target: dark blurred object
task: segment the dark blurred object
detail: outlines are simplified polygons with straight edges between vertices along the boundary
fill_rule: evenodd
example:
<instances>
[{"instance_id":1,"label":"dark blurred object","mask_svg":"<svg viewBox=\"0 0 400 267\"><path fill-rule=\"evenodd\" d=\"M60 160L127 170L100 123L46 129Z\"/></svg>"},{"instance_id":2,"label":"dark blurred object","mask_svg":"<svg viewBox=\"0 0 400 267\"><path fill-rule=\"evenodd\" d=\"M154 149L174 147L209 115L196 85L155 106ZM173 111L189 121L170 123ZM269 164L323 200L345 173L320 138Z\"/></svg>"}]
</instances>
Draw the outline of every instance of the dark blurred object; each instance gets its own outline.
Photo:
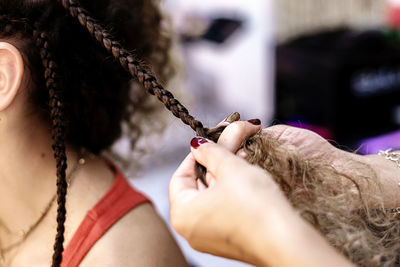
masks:
<instances>
[{"instance_id":1,"label":"dark blurred object","mask_svg":"<svg viewBox=\"0 0 400 267\"><path fill-rule=\"evenodd\" d=\"M339 144L355 149L361 139L372 136L376 136L399 129L400 123L400 40L396 38L388 38L382 30L356 31L344 29L339 29L334 31L324 32L299 38L278 46L277 51L276 104L276 117L279 122L313 125L327 130Z\"/></svg>"},{"instance_id":2,"label":"dark blurred object","mask_svg":"<svg viewBox=\"0 0 400 267\"><path fill-rule=\"evenodd\" d=\"M213 42L218 44L222 44L238 30L243 25L243 21L239 19L227 18L217 18L210 21L208 26L200 36L197 29L193 32L188 31L182 34L182 40L185 42L190 42L198 40L205 40ZM198 26L198 20L192 20L197 22L196 25L197 27L187 27L190 29L200 28Z\"/></svg>"},{"instance_id":3,"label":"dark blurred object","mask_svg":"<svg viewBox=\"0 0 400 267\"><path fill-rule=\"evenodd\" d=\"M208 31L203 37L203 39L221 44L223 43L231 36L242 26L242 22L241 20L226 18L220 18L213 20Z\"/></svg>"}]
</instances>

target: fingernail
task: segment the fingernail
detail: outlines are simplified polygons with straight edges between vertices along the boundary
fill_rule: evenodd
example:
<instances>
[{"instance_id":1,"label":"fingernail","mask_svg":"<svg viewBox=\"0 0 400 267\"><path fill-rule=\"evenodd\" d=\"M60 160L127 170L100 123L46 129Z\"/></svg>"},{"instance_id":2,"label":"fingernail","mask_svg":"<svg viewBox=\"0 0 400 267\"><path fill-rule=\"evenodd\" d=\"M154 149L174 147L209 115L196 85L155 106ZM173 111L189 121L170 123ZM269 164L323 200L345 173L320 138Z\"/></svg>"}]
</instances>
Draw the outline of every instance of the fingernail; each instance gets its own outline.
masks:
<instances>
[{"instance_id":1,"label":"fingernail","mask_svg":"<svg viewBox=\"0 0 400 267\"><path fill-rule=\"evenodd\" d=\"M248 122L254 125L261 125L261 121L258 119L250 119L252 120L248 120Z\"/></svg>"},{"instance_id":2,"label":"fingernail","mask_svg":"<svg viewBox=\"0 0 400 267\"><path fill-rule=\"evenodd\" d=\"M199 138L197 137L192 139L190 144L191 144L192 147L196 149L201 145L209 142L205 139L203 138Z\"/></svg>"},{"instance_id":3,"label":"fingernail","mask_svg":"<svg viewBox=\"0 0 400 267\"><path fill-rule=\"evenodd\" d=\"M223 121L230 123L240 120L240 114L237 112L235 112L231 114Z\"/></svg>"}]
</instances>

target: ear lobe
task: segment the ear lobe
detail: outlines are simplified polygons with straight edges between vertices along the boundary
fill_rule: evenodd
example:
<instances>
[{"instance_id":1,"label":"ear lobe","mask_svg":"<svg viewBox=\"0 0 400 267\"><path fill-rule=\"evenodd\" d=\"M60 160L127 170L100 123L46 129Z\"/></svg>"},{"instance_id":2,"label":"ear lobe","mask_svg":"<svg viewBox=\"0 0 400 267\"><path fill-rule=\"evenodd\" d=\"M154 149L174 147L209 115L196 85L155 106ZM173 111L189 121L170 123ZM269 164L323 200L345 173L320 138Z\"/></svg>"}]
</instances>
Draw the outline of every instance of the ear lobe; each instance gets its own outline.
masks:
<instances>
[{"instance_id":1,"label":"ear lobe","mask_svg":"<svg viewBox=\"0 0 400 267\"><path fill-rule=\"evenodd\" d=\"M21 54L18 49L9 43L5 42L0 42L0 111L2 111L9 107L13 101L17 93L22 82L24 71L24 65L23 60Z\"/></svg>"}]
</instances>

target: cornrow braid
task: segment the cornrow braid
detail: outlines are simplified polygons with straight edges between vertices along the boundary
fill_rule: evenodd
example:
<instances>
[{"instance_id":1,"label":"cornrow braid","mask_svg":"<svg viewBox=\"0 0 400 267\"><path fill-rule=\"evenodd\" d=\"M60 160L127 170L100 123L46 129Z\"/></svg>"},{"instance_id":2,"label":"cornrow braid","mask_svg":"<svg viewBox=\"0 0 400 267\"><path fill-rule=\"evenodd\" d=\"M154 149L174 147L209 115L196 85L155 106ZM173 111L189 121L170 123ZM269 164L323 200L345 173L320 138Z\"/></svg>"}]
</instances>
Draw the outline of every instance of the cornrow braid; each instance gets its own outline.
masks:
<instances>
[{"instance_id":1,"label":"cornrow braid","mask_svg":"<svg viewBox=\"0 0 400 267\"><path fill-rule=\"evenodd\" d=\"M208 129L204 127L202 123L189 114L188 110L177 100L174 97L172 93L167 90L158 82L156 78L147 67L136 58L134 54L123 48L119 42L113 39L112 35L101 25L95 19L91 17L86 9L82 8L79 2L75 0L58 0L72 17L78 18L80 24L88 30L88 31L106 50L112 54L122 67L125 70L134 78L138 80L150 94L154 95L165 105L167 109L171 111L173 115L181 119L186 124L190 126L196 133L199 136L207 138Z\"/></svg>"},{"instance_id":2,"label":"cornrow braid","mask_svg":"<svg viewBox=\"0 0 400 267\"><path fill-rule=\"evenodd\" d=\"M36 41L36 45L39 49L44 69L44 73L45 83L49 93L50 118L52 125L52 137L54 143L52 147L54 152L54 156L56 160L57 172L57 232L54 245L54 251L52 261L52 267L60 266L62 259L65 227L64 225L66 217L66 200L67 188L66 175L67 163L65 143L65 127L64 122L63 107L58 90L56 82L57 76L57 66L49 49L49 45L46 34L37 30L37 27L34 31L33 36Z\"/></svg>"}]
</instances>

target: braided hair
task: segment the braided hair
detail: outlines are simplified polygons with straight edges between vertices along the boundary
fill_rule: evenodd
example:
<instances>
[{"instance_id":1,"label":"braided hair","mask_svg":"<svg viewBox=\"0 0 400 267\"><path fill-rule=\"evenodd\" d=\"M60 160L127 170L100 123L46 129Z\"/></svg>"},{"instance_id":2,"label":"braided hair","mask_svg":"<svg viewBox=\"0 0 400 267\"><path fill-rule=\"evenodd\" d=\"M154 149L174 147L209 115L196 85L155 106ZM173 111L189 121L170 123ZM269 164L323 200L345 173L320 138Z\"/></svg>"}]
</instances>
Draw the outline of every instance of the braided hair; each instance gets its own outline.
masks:
<instances>
[{"instance_id":1,"label":"braided hair","mask_svg":"<svg viewBox=\"0 0 400 267\"><path fill-rule=\"evenodd\" d=\"M127 123L132 133L132 144L137 140L140 127L132 123L131 116L143 110L150 111L146 104L147 94L137 90L134 91L134 98L130 97L132 88L132 79L140 84L146 92L157 97L171 113L193 129L198 136L216 140L222 130L210 130L204 127L202 123L189 114L187 110L158 80L168 80L172 73L168 53L170 42L168 36L163 34L162 17L155 1L141 0L115 0L83 1L69 0L49 1L0 0L0 38L9 37L16 39L16 45L22 52L25 63L29 69L34 86L31 90L31 102L43 119L48 121L52 128L53 149L57 167L57 234L55 239L52 266L60 266L62 259L66 212L65 206L67 190L66 175L67 163L65 143L68 142L78 147L83 147L96 154L109 147L121 134L121 123ZM143 63L148 62L153 66L152 70ZM204 168L199 167L200 172L205 173ZM97 15L96 20L90 13ZM132 16L133 11L138 14ZM18 42L20 38L25 42Z\"/></svg>"},{"instance_id":2,"label":"braided hair","mask_svg":"<svg viewBox=\"0 0 400 267\"><path fill-rule=\"evenodd\" d=\"M161 17L154 2L147 0L80 0L40 0L30 4L24 3L28 0L0 0L0 38L9 37L25 42L16 42L30 70L35 87L30 89L32 103L52 128L53 148L57 166L57 234L55 239L52 266L61 266L64 237L64 224L66 216L65 202L67 191L65 176L67 165L65 142L85 148L94 153L107 149L121 134L121 123L125 122L135 130L136 125L131 124L130 116L142 108L145 97L144 91L156 96L172 113L195 131L197 135L216 141L224 127L209 129L189 114L188 110L165 89L156 77L168 78L168 58L165 52L168 47L168 40L161 33ZM377 193L378 183L376 175L370 178L371 191L364 194L355 180L363 181L366 177L352 178L318 162L304 162L301 157L273 139L258 134L245 141L244 147L249 162L267 170L280 185L295 208L301 212L302 216L328 237L329 241L355 263L365 266L375 266L387 262L397 264L400 247L398 240L400 225L398 218L384 210L375 212L368 207L375 207L381 200ZM129 98L130 82L133 77L146 90L134 91L136 98ZM295 183L292 187L283 180L282 166L289 166L289 178ZM338 186L337 181L348 181L356 190L350 190L345 186ZM361 163L354 162L355 169L368 169ZM134 16L126 10L141 12L143 16ZM144 60L153 65L154 74L145 64ZM333 184L325 183L325 177L332 177ZM131 25L140 25L132 32ZM368 203L363 200L370 196Z\"/></svg>"}]
</instances>

